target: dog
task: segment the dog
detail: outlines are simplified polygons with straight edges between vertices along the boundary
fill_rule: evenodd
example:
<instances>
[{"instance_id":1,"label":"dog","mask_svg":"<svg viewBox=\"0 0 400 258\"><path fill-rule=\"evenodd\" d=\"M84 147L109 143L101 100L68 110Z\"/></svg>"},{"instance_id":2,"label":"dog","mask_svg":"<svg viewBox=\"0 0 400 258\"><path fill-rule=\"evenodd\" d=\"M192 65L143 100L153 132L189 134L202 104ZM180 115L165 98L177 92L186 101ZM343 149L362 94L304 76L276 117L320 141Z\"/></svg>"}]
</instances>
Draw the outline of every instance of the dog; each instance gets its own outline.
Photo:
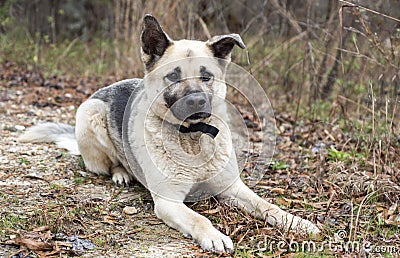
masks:
<instances>
[{"instance_id":1,"label":"dog","mask_svg":"<svg viewBox=\"0 0 400 258\"><path fill-rule=\"evenodd\" d=\"M243 49L245 45L239 35L231 34L213 37L207 41L185 40L172 40L164 31L156 19L150 15L146 15L143 20L143 27L140 39L142 60L145 68L145 79L129 79L118 82L97 91L77 109L75 127L63 124L47 123L30 127L20 138L20 142L54 142L60 147L68 149L72 154L81 154L88 170L99 175L110 175L116 184L128 184L137 179L151 191L156 216L168 225L193 238L205 251L233 253L234 245L230 238L216 229L207 218L197 213L185 205L184 201L214 195L219 201L244 208L248 213L265 220L271 225L290 231L316 236L320 233L318 227L311 222L286 212L258 196L242 182L232 145L232 139L229 132L229 119L224 101L227 92L224 80L226 68L230 61L233 48L237 46Z\"/></svg>"}]
</instances>

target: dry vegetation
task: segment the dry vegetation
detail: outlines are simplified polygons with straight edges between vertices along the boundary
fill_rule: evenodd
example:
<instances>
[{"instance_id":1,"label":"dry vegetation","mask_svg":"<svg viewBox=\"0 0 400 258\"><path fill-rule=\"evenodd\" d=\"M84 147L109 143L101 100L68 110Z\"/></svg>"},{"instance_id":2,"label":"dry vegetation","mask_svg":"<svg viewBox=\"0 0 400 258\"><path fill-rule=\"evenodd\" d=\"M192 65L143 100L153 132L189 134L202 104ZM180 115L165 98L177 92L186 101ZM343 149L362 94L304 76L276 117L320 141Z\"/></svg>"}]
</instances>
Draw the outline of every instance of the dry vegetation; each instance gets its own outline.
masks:
<instances>
[{"instance_id":1,"label":"dry vegetation","mask_svg":"<svg viewBox=\"0 0 400 258\"><path fill-rule=\"evenodd\" d=\"M126 256L142 256L157 249L165 251L156 254L206 255L176 232L161 225L152 212L151 201L140 186L124 189L113 186L109 179L97 179L86 171L79 159L47 145L20 146L15 140L23 128L44 121L59 121L73 124L74 109L94 91L116 80L143 75L138 41L142 18L145 13L156 15L172 38L206 39L211 35L233 32L241 34L247 46L245 51L235 50L233 60L252 73L265 89L275 110L278 133L276 153L271 163L251 156L243 174L245 178L255 165L266 172L264 178L253 189L266 199L313 221L324 229L325 237L318 244L331 240L339 244L351 241L368 241L377 246L400 246L400 122L399 117L400 75L400 4L397 0L359 1L365 8L343 1L244 1L141 1L126 0L106 1L55 1L52 6L45 1L12 0L0 2L0 117L1 121L0 162L0 256L35 257L43 255ZM273 255L291 257L338 256L365 256L375 250L325 250L318 252L270 249L268 244L280 241L290 244L293 239L303 241L295 235L285 235L239 210L223 206L212 200L189 205L208 217L236 243L236 257L265 257ZM90 240L97 248L72 250L74 241L56 237L58 233ZM41 240L51 245L35 251L24 242L11 241L17 239ZM126 205L138 208L138 214L129 217L121 211ZM381 256L391 257L397 255L388 251Z\"/></svg>"}]
</instances>

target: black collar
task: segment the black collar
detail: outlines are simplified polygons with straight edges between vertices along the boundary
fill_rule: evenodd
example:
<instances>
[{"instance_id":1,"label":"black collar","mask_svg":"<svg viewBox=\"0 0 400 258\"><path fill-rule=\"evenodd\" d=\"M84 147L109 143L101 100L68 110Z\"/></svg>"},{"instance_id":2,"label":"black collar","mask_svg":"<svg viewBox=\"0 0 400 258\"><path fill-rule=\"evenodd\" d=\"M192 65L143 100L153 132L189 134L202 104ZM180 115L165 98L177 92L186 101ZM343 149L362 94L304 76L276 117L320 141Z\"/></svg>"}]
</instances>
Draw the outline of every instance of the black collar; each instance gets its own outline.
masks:
<instances>
[{"instance_id":1,"label":"black collar","mask_svg":"<svg viewBox=\"0 0 400 258\"><path fill-rule=\"evenodd\" d=\"M186 127L182 125L180 125L179 130L181 133L200 132L204 133L208 135L213 138L215 138L219 132L219 129L211 125L201 122L194 124L190 124L189 127Z\"/></svg>"}]
</instances>

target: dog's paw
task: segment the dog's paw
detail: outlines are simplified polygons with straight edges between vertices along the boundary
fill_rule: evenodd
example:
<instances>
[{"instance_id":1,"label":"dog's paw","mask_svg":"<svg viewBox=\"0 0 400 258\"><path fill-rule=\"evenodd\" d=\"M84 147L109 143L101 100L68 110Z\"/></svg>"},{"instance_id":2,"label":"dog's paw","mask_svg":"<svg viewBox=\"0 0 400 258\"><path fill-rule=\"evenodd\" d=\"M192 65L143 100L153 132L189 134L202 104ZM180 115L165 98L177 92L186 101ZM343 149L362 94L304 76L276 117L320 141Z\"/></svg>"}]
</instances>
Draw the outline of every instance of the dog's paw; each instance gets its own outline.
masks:
<instances>
[{"instance_id":1,"label":"dog's paw","mask_svg":"<svg viewBox=\"0 0 400 258\"><path fill-rule=\"evenodd\" d=\"M310 221L305 219L299 218L301 217L294 216L290 228L291 231L293 231L306 235L310 235L313 237L319 237L321 233L320 229L313 223Z\"/></svg>"},{"instance_id":2,"label":"dog's paw","mask_svg":"<svg viewBox=\"0 0 400 258\"><path fill-rule=\"evenodd\" d=\"M112 172L112 178L113 182L117 185L129 185L131 182L132 177L131 176L123 167L118 166L118 167L113 168L111 172Z\"/></svg>"},{"instance_id":3,"label":"dog's paw","mask_svg":"<svg viewBox=\"0 0 400 258\"><path fill-rule=\"evenodd\" d=\"M232 253L234 249L232 240L227 236L215 229L210 233L205 235L200 239L198 241L202 249L206 251L210 251L220 253Z\"/></svg>"}]
</instances>

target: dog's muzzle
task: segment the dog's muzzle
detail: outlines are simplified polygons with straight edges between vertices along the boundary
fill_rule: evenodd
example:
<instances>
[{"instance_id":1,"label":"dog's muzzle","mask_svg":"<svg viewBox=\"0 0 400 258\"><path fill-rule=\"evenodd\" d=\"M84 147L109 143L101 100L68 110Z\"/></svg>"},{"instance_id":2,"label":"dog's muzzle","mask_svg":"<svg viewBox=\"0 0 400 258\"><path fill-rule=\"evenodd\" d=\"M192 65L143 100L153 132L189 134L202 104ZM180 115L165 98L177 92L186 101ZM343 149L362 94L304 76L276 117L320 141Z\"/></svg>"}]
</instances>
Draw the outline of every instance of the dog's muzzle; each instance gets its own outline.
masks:
<instances>
[{"instance_id":1,"label":"dog's muzzle","mask_svg":"<svg viewBox=\"0 0 400 258\"><path fill-rule=\"evenodd\" d=\"M200 121L210 117L211 115L211 102L210 98L207 93L201 92L191 92L186 95L175 102L170 108L175 117L182 121L185 121L189 123L193 122L194 123L200 122Z\"/></svg>"},{"instance_id":2,"label":"dog's muzzle","mask_svg":"<svg viewBox=\"0 0 400 258\"><path fill-rule=\"evenodd\" d=\"M211 96L210 96L204 92L198 91L191 91L193 92L188 92L185 96L177 100L170 108L170 109L174 116L183 122L188 122L186 123L190 125L188 127L183 125L178 125L178 130L182 133L201 132L206 134L213 138L217 136L219 129L211 125L205 123L201 121L203 121L211 116Z\"/></svg>"}]
</instances>

